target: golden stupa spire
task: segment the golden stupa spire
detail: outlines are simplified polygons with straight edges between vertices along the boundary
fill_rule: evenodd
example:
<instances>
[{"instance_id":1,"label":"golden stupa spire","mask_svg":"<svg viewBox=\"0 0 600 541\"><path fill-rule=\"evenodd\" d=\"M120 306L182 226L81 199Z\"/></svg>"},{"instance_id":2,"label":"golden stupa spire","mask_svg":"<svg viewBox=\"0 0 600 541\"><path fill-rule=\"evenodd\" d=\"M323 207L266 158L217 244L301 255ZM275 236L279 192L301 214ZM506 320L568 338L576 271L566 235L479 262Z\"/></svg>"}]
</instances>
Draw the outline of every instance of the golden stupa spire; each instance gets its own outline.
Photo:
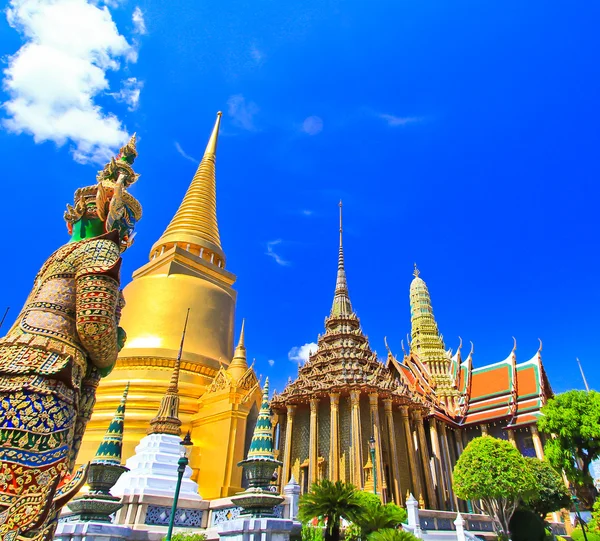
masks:
<instances>
[{"instance_id":1,"label":"golden stupa spire","mask_svg":"<svg viewBox=\"0 0 600 541\"><path fill-rule=\"evenodd\" d=\"M332 316L345 315L349 315L353 313L351 303L349 297L347 282L344 262L343 241L342 212L342 202L340 199L339 206L339 245L338 266L335 293L331 313Z\"/></svg>"},{"instance_id":2,"label":"golden stupa spire","mask_svg":"<svg viewBox=\"0 0 600 541\"><path fill-rule=\"evenodd\" d=\"M227 371L235 381L239 380L248 369L247 361L247 357L245 345L245 320L243 319L238 345L236 347L232 361L227 369Z\"/></svg>"},{"instance_id":3,"label":"golden stupa spire","mask_svg":"<svg viewBox=\"0 0 600 541\"><path fill-rule=\"evenodd\" d=\"M215 166L218 135L222 113L218 112L215 124L203 157L180 206L173 218L161 237L154 245L151 251L151 258L176 245L219 266L224 267L225 258L221 245L217 220L216 203L216 170Z\"/></svg>"},{"instance_id":4,"label":"golden stupa spire","mask_svg":"<svg viewBox=\"0 0 600 541\"><path fill-rule=\"evenodd\" d=\"M181 360L185 338L190 309L188 308L184 325L179 351L169 385L165 394L162 399L156 416L150 422L150 427L147 434L168 434L180 436L181 432L181 421L179 418L179 406L180 402L178 385Z\"/></svg>"}]
</instances>

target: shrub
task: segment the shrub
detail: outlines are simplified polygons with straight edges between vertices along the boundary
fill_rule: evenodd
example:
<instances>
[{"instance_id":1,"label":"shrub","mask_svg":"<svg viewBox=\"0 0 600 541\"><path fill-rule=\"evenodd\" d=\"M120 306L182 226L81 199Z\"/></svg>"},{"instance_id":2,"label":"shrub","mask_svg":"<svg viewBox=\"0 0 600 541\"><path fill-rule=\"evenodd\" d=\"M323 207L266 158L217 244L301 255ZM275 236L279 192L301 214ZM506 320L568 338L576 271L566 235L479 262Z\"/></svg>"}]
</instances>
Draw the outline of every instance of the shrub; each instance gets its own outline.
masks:
<instances>
[{"instance_id":1,"label":"shrub","mask_svg":"<svg viewBox=\"0 0 600 541\"><path fill-rule=\"evenodd\" d=\"M526 509L517 509L511 519L509 527L510 527L511 537L512 541L545 541L546 533L543 520L534 512Z\"/></svg>"},{"instance_id":2,"label":"shrub","mask_svg":"<svg viewBox=\"0 0 600 541\"><path fill-rule=\"evenodd\" d=\"M584 538L583 533L580 527L577 527L571 534L571 538L575 541L585 541ZM600 534L586 529L587 541L600 541Z\"/></svg>"},{"instance_id":3,"label":"shrub","mask_svg":"<svg viewBox=\"0 0 600 541\"><path fill-rule=\"evenodd\" d=\"M324 537L322 528L318 526L316 527L311 526L307 525L303 525L301 532L301 541L323 541Z\"/></svg>"},{"instance_id":4,"label":"shrub","mask_svg":"<svg viewBox=\"0 0 600 541\"><path fill-rule=\"evenodd\" d=\"M418 541L418 538L411 533L407 531L389 528L385 529L382 529L372 533L368 536L368 541Z\"/></svg>"},{"instance_id":5,"label":"shrub","mask_svg":"<svg viewBox=\"0 0 600 541\"><path fill-rule=\"evenodd\" d=\"M185 532L180 532L172 535L171 541L206 541L207 538L205 534L201 533Z\"/></svg>"}]
</instances>

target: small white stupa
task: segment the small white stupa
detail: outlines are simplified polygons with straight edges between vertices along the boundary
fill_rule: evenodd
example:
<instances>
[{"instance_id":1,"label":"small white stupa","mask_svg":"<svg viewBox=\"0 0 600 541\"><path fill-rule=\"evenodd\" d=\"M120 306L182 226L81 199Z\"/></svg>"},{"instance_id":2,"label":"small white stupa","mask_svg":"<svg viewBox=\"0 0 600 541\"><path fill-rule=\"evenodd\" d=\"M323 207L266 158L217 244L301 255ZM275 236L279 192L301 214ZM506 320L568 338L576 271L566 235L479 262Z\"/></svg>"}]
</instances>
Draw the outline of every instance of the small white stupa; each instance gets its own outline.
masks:
<instances>
[{"instance_id":1,"label":"small white stupa","mask_svg":"<svg viewBox=\"0 0 600 541\"><path fill-rule=\"evenodd\" d=\"M181 445L181 422L178 416L180 400L178 393L178 384L181 358L185 336L187 316L179 352L168 389L163 397L156 417L151 421L147 436L142 439L135 449L135 454L125 462L130 471L123 473L111 491L114 496L153 496L173 498L178 478L178 462L185 447ZM179 499L201 501L198 485L191 478L192 470L188 465L184 471Z\"/></svg>"}]
</instances>

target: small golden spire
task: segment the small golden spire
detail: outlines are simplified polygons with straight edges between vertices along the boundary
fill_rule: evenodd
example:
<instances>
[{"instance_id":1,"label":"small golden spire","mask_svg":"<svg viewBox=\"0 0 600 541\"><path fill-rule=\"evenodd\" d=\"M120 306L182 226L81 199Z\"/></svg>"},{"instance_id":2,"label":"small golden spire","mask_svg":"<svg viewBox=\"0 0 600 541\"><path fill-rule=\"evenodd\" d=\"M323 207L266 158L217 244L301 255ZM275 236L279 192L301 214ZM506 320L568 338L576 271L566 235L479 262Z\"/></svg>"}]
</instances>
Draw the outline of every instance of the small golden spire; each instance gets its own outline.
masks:
<instances>
[{"instance_id":1,"label":"small golden spire","mask_svg":"<svg viewBox=\"0 0 600 541\"><path fill-rule=\"evenodd\" d=\"M224 267L225 257L221 245L217 220L216 183L216 153L218 137L222 113L218 112L215 124L210 137L203 157L180 206L173 218L161 237L153 246L151 252L151 257L160 253L160 248L165 246L168 250L175 244L198 255L201 249L208 254L214 254L216 258L215 264L220 260Z\"/></svg>"},{"instance_id":2,"label":"small golden spire","mask_svg":"<svg viewBox=\"0 0 600 541\"><path fill-rule=\"evenodd\" d=\"M417 266L416 262L415 261L414 266L413 276L415 276L415 278L418 278L420 274L420 272Z\"/></svg>"},{"instance_id":3,"label":"small golden spire","mask_svg":"<svg viewBox=\"0 0 600 541\"><path fill-rule=\"evenodd\" d=\"M181 340L180 347L171 378L170 383L165 394L162 399L157 414L150 422L150 427L147 434L168 434L180 436L181 432L181 421L178 416L180 400L178 392L178 385L181 359L182 355L190 309L188 307Z\"/></svg>"},{"instance_id":4,"label":"small golden spire","mask_svg":"<svg viewBox=\"0 0 600 541\"><path fill-rule=\"evenodd\" d=\"M245 346L245 319L243 319L238 344L235 349L234 355L231 363L227 369L227 371L235 381L239 380L246 372L248 368L247 361L247 354Z\"/></svg>"}]
</instances>

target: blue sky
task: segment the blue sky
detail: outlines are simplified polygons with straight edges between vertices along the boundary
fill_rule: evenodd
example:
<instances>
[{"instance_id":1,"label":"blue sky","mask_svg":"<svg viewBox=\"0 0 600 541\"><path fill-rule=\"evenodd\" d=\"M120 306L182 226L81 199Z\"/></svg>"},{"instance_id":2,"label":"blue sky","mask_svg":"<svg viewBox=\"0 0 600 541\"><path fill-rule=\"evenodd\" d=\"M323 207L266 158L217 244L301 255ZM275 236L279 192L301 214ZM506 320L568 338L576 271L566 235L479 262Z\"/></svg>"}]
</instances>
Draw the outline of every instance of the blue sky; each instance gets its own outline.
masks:
<instances>
[{"instance_id":1,"label":"blue sky","mask_svg":"<svg viewBox=\"0 0 600 541\"><path fill-rule=\"evenodd\" d=\"M373 349L383 356L385 335L396 354L410 326L408 294L413 262L417 262L431 292L435 315L448 347L457 348L458 337L475 342L475 366L505 359L516 336L520 362L533 356L542 338L544 362L555 392L583 386L574 357L580 357L591 387L598 387L599 371L597 360L600 297L597 222L600 133L598 62L600 6L590 1L573 8L562 2L365 2L334 0L221 2L159 1L13 0L0 23L0 52L4 60L0 141L4 201L0 232L4 253L0 274L0 307L10 306L13 321L41 264L68 236L61 216L76 187L93 183L103 157L137 130L140 156L135 169L143 175L132 191L145 207L135 244L124 256L123 283L147 260L148 252L173 215L193 175L219 109L224 112L217 164L219 226L228 268L238 276L237 329L245 316L247 348L260 374L271 375L278 390L297 369L288 352L318 339L333 296L337 251L337 201L344 200L346 262L351 298Z\"/></svg>"}]
</instances>

